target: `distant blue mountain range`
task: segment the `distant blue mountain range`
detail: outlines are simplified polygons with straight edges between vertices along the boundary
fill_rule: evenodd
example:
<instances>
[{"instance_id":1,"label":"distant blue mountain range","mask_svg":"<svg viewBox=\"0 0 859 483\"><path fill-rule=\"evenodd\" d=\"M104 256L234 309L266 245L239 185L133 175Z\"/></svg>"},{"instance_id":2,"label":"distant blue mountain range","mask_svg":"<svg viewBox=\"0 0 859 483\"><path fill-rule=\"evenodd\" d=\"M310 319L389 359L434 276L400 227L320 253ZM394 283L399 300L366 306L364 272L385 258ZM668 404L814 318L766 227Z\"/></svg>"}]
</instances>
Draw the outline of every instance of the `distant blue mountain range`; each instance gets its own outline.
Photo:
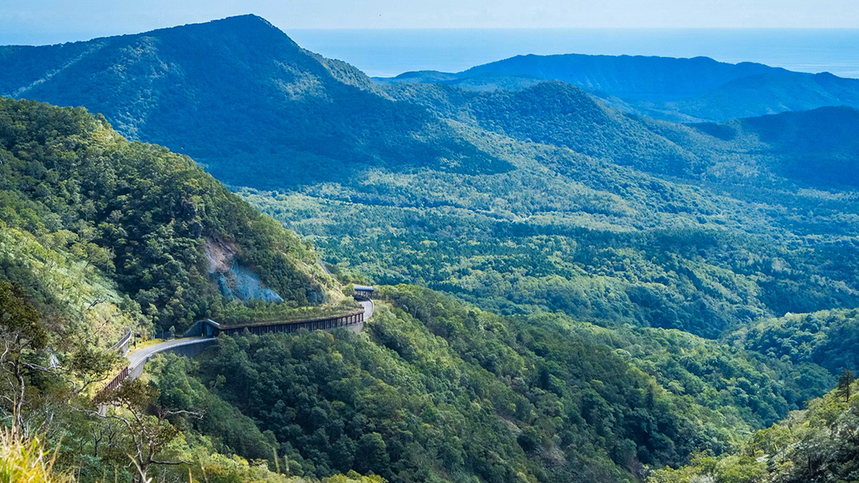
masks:
<instances>
[{"instance_id":1,"label":"distant blue mountain range","mask_svg":"<svg viewBox=\"0 0 859 483\"><path fill-rule=\"evenodd\" d=\"M842 78L827 73L819 74L799 73L755 63L727 64L703 56L689 59L634 56L599 56L567 54L546 56L531 55L519 56L475 67L459 73L445 73L433 71L409 72L393 78L375 79L378 84L421 83L441 83L476 91L521 89L544 81L563 81L579 87L610 105L626 112L661 119L682 122L720 121L792 111L808 110L826 106L844 106L859 107L859 80Z\"/></svg>"}]
</instances>

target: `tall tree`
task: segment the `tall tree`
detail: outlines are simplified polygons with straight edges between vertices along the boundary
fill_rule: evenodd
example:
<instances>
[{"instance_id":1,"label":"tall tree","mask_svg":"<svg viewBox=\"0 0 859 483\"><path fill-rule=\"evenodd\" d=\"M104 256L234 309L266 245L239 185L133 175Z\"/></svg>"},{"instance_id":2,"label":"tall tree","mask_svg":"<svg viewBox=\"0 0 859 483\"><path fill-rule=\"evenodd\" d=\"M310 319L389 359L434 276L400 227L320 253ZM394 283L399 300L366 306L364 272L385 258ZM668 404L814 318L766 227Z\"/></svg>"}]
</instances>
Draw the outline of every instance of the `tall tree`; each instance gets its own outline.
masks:
<instances>
[{"instance_id":1,"label":"tall tree","mask_svg":"<svg viewBox=\"0 0 859 483\"><path fill-rule=\"evenodd\" d=\"M2 371L2 400L8 407L12 415L12 435L20 435L24 428L23 412L27 386L26 378L28 370L39 367L29 360L34 352L42 350L46 347L48 339L47 332L40 323L40 313L31 305L22 289L8 282L0 282L0 338L3 344L0 356L0 371Z\"/></svg>"},{"instance_id":2,"label":"tall tree","mask_svg":"<svg viewBox=\"0 0 859 483\"><path fill-rule=\"evenodd\" d=\"M837 394L844 398L845 402L849 402L851 394L851 390L850 386L855 379L855 374L848 369L844 369L841 374L839 378L837 389Z\"/></svg>"},{"instance_id":3,"label":"tall tree","mask_svg":"<svg viewBox=\"0 0 859 483\"><path fill-rule=\"evenodd\" d=\"M114 409L107 417L120 421L127 429L132 444L130 456L138 472L137 482L145 483L150 481L147 475L151 465L179 465L185 462L159 459L159 453L179 435L179 429L168 421L168 416L183 414L199 415L186 411L169 411L155 404L159 396L158 389L138 379L131 379L122 383L117 389L103 393L96 399L96 403L113 405Z\"/></svg>"}]
</instances>

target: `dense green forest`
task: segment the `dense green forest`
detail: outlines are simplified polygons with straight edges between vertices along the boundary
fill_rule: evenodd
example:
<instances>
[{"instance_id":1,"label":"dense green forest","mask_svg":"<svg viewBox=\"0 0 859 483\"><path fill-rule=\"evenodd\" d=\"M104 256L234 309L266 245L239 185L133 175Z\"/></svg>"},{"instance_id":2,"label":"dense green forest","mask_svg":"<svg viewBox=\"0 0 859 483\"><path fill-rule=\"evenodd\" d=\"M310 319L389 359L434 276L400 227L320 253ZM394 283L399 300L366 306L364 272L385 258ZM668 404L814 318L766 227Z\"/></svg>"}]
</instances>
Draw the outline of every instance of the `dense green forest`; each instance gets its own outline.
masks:
<instances>
[{"instance_id":1,"label":"dense green forest","mask_svg":"<svg viewBox=\"0 0 859 483\"><path fill-rule=\"evenodd\" d=\"M690 479L799 481L813 474L807 448L829 437L825 474L850 480L852 403L844 395L846 369L859 370L856 335L859 297L859 197L855 187L858 111L842 107L717 123L683 125L624 114L567 83L542 83L514 91L473 92L448 85L400 84L381 88L351 66L306 52L263 19L246 17L55 47L0 48L0 92L90 108L61 108L29 101L0 98L0 336L17 342L0 359L0 424L58 450L57 469L72 471L79 481L166 481L487 482L684 481ZM378 310L364 332L225 337L197 359L159 358L147 367L148 375L110 391L97 391L124 363L110 347L125 333L179 332L204 316L229 323L289 319L349 308L348 283L377 284ZM236 297L237 274L257 282L266 300ZM758 447L768 435L779 437L780 447ZM795 411L840 384L842 391ZM231 184L232 193L202 168Z\"/></svg>"},{"instance_id":2,"label":"dense green forest","mask_svg":"<svg viewBox=\"0 0 859 483\"><path fill-rule=\"evenodd\" d=\"M417 286L384 287L375 315L363 334L306 332L293 336L272 335L220 339L217 347L195 360L174 358L153 372L165 407L186 410L204 407L219 414L192 422L194 428L248 457L262 457L273 443L296 474L325 476L333 472L372 472L393 481L524 481L621 481L643 476L647 468L682 463L694 452L720 453L737 446L745 434L774 422L814 394L823 393L834 382L822 367L763 358L750 351L724 346L676 331L626 328L610 331L556 314L504 318ZM230 402L257 425L237 434L224 425L230 414L219 401ZM270 430L271 442L263 437Z\"/></svg>"},{"instance_id":3,"label":"dense green forest","mask_svg":"<svg viewBox=\"0 0 859 483\"><path fill-rule=\"evenodd\" d=\"M0 421L4 459L23 440L26 451L39 453L37 438L45 448L56 449L54 470L78 481L147 481L158 467L160 481L227 481L312 482L316 479L287 477L273 451L255 452L237 445L235 450L200 432L182 432L187 419L203 418L206 412L173 413L162 404L159 389L145 380L126 381L115 391L98 390L128 362L111 347L129 331L145 336L175 325L179 330L199 317L255 319L259 316L291 316L336 309L346 302L339 284L323 272L311 247L231 193L189 159L158 146L127 141L110 128L106 121L80 108L60 108L36 102L0 99L0 337L4 348L0 356ZM258 272L261 279L283 296L280 303L232 300L218 290L217 274L210 271L207 249L212 239L235 250L233 257ZM227 403L211 400L231 416L219 422L221 430L252 439L261 434L249 419ZM354 473L326 475L329 483L381 482Z\"/></svg>"},{"instance_id":4,"label":"dense green forest","mask_svg":"<svg viewBox=\"0 0 859 483\"><path fill-rule=\"evenodd\" d=\"M859 148L854 141L859 118L852 108L829 108L714 124L682 125L625 114L596 100L570 83L543 83L515 91L472 92L448 85L407 83L377 87L356 68L306 52L262 18L249 16L63 46L5 49L3 91L64 104L81 104L104 114L124 135L154 141L190 154L255 205L317 245L328 262L348 278L351 271L377 284L415 283L451 293L505 314L560 310L578 319L681 329L714 338L759 319L859 305L859 284L855 275L858 199L851 185ZM769 71L761 66L730 66L704 61L653 60L683 67L686 77L658 76L648 80L676 94L692 87L682 82L698 69L711 70L726 82ZM147 102L136 102L135 92L154 92ZM44 77L58 63L67 66L48 78Z\"/></svg>"},{"instance_id":5,"label":"dense green forest","mask_svg":"<svg viewBox=\"0 0 859 483\"><path fill-rule=\"evenodd\" d=\"M106 116L117 130L132 139L161 144L201 162L220 180L231 184L279 187L329 180L344 181L369 165L409 170L430 166L459 173L494 173L511 168L504 162L477 150L419 105L397 103L369 91L370 80L351 66L319 57L298 47L289 37L260 17L248 15L195 25L58 46L0 48L0 95L39 100L65 106L82 106Z\"/></svg>"},{"instance_id":6,"label":"dense green forest","mask_svg":"<svg viewBox=\"0 0 859 483\"><path fill-rule=\"evenodd\" d=\"M328 294L327 306L343 302L338 282L324 275L311 248L231 194L187 159L156 146L128 142L87 111L5 99L2 112L3 169L3 284L0 288L4 335L22 342L4 370L22 377L5 389L21 395L3 406L4 422L24 434L40 434L49 448L59 445L58 468L73 469L79 481L135 480L137 472L171 481L189 473L197 480L328 478L384 478L394 481L615 481L641 479L652 468L689 463L692 453L720 454L739 447L746 435L773 423L833 386L838 363L826 365L812 355L776 353L764 346L774 339L763 331L731 332L729 343L705 339L643 319L628 324L608 313L573 318L529 300L498 295L500 315L414 284L379 288L377 314L362 335L340 332L223 339L199 359L168 358L149 366L149 375L97 396L96 403L112 405L108 419L98 416L91 398L95 389L123 363L108 347L130 327L141 329L182 323L199 316L260 318L285 317L307 310L311 292ZM229 301L217 290L206 252L212 238L234 245L237 257L286 298L282 304ZM821 317L820 331L833 331L856 319L848 310ZM509 252L542 271L542 256L510 248ZM534 239L562 251L565 237L533 234ZM344 280L362 280L346 266L335 266ZM171 295L174 306L157 298L143 304L148 293ZM666 247L677 238L665 233L657 246ZM365 225L370 231L384 222L376 220ZM54 370L42 371L54 357ZM789 335L775 338L790 345ZM606 255L592 253L594 263Z\"/></svg>"},{"instance_id":7,"label":"dense green forest","mask_svg":"<svg viewBox=\"0 0 859 483\"><path fill-rule=\"evenodd\" d=\"M730 174L720 181L669 177L584 156L567 149L522 141L478 131L460 123L460 130L472 133L478 146L515 163L518 170L489 177L465 177L434 171L406 174L373 171L357 186L316 185L296 194L240 189L247 200L296 231L309 236L330 262L345 273L356 271L378 283L417 283L452 293L507 314L526 313L533 310L561 310L575 317L610 325L620 323L677 328L714 338L759 319L857 305L856 230L857 196L851 188L798 182L766 173L765 163L776 163L775 158L758 160L757 174L738 180L738 159L712 164L708 171L723 170ZM676 136L701 137L700 131L684 127ZM709 149L734 149L715 144Z\"/></svg>"},{"instance_id":8,"label":"dense green forest","mask_svg":"<svg viewBox=\"0 0 859 483\"><path fill-rule=\"evenodd\" d=\"M840 378L837 388L821 398L809 401L807 409L793 412L784 420L752 435L735 453L718 457L698 455L690 465L675 469L666 468L655 472L647 479L648 483L684 483L692 481L712 481L738 483L769 483L832 482L855 481L859 475L859 441L856 436L859 423L855 393L859 387L854 381L853 372L844 372Z\"/></svg>"},{"instance_id":9,"label":"dense green forest","mask_svg":"<svg viewBox=\"0 0 859 483\"><path fill-rule=\"evenodd\" d=\"M201 317L224 313L226 303L212 282L206 248L213 240L233 246L236 261L257 271L263 281L293 307L326 301L326 286L333 283L316 265L316 255L298 238L236 197L187 157L173 154L161 147L126 141L100 119L81 109L60 109L40 103L1 99L0 104L0 211L3 233L11 239L32 240L33 250L54 251L70 261L93 267L116 283L116 288L127 300L125 309L137 308L159 327L183 329ZM20 258L6 256L1 263L0 277L17 280L28 276ZM29 291L44 300L56 296L54 286L43 286L43 278L31 277Z\"/></svg>"}]
</instances>

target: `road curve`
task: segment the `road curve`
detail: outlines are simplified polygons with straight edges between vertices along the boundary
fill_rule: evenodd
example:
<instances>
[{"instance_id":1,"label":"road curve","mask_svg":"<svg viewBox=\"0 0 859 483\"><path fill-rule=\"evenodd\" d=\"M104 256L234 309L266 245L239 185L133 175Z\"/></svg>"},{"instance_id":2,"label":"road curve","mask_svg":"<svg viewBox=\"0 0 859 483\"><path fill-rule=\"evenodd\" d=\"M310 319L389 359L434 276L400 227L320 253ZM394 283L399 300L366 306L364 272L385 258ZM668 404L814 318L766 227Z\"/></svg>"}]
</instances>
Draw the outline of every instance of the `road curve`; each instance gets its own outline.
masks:
<instances>
[{"instance_id":1,"label":"road curve","mask_svg":"<svg viewBox=\"0 0 859 483\"><path fill-rule=\"evenodd\" d=\"M374 312L374 304L372 300L365 300L367 301L362 301L358 302L364 307L364 313L363 320L366 321L372 317Z\"/></svg>"},{"instance_id":2,"label":"road curve","mask_svg":"<svg viewBox=\"0 0 859 483\"><path fill-rule=\"evenodd\" d=\"M158 353L181 346L196 344L207 342L211 342L212 338L194 337L192 338L185 338L172 340L146 347L129 355L128 357L129 363L129 370L133 371L141 365L146 363L149 358Z\"/></svg>"},{"instance_id":3,"label":"road curve","mask_svg":"<svg viewBox=\"0 0 859 483\"><path fill-rule=\"evenodd\" d=\"M185 337L187 338L176 339L149 346L128 355L129 365L131 372L156 354L181 346L207 342L211 342L212 338L196 337ZM371 318L374 312L374 303L370 300L358 302L364 309L364 319L365 321Z\"/></svg>"},{"instance_id":4,"label":"road curve","mask_svg":"<svg viewBox=\"0 0 859 483\"><path fill-rule=\"evenodd\" d=\"M213 343L218 339L203 337L185 337L187 338L176 339L152 345L141 349L127 356L129 362L126 367L100 390L99 394L116 388L126 379L136 379L142 375L146 362L153 356L159 353L176 350L180 348L183 355L190 356L196 355L205 349L204 345ZM364 309L363 320L369 320L374 314L374 303L370 300L358 301ZM347 330L358 332L362 331L363 325L354 324L347 327ZM200 346L185 349L188 346Z\"/></svg>"}]
</instances>

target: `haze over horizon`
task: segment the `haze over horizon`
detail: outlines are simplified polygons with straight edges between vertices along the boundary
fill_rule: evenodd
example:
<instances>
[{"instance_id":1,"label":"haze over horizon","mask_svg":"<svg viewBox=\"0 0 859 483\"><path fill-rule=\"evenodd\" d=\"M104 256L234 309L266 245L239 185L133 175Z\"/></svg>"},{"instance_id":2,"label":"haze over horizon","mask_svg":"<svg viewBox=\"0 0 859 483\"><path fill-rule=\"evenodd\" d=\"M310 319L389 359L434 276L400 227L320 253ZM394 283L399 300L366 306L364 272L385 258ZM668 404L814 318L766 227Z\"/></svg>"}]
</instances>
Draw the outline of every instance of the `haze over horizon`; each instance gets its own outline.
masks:
<instances>
[{"instance_id":1,"label":"haze over horizon","mask_svg":"<svg viewBox=\"0 0 859 483\"><path fill-rule=\"evenodd\" d=\"M92 39L96 37L134 33L250 13L262 16L283 30L306 29L548 28L859 28L859 11L850 0L825 0L812 3L799 0L757 0L745 2L737 0L656 0L645 5L633 0L608 0L597 6L583 0L568 1L548 0L524 4L514 0L502 0L491 4L481 0L436 0L418 5L390 0L373 0L359 3L342 0L323 0L316 2L277 2L273 0L254 0L247 2L220 0L209 2L190 0L179 2L156 0L144 5L129 1L90 0L71 4L57 0L35 0L30 2L4 6L0 15L0 44L49 44Z\"/></svg>"}]
</instances>

